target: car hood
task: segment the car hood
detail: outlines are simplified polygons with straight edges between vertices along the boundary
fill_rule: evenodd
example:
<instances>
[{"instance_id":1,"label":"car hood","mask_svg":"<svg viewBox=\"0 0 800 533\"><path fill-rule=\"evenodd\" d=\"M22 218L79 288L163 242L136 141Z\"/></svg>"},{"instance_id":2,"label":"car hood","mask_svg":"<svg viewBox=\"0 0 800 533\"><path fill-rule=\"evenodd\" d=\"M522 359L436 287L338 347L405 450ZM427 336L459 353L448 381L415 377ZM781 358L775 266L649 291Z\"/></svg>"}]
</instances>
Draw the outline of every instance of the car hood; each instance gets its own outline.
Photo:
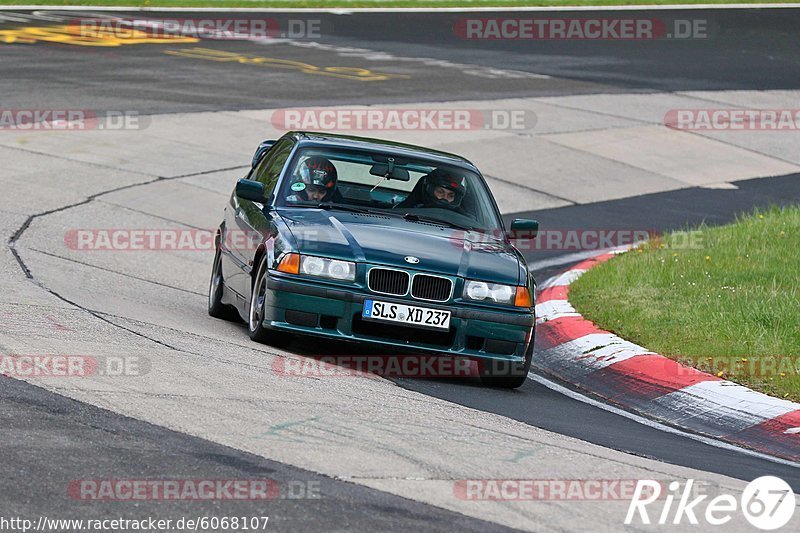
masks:
<instances>
[{"instance_id":1,"label":"car hood","mask_svg":"<svg viewBox=\"0 0 800 533\"><path fill-rule=\"evenodd\" d=\"M522 258L512 246L493 237L477 232L469 232L431 224L408 221L396 216L365 214L308 208L280 209L280 214L292 233L299 253L308 254L437 273L512 285L520 284L524 271ZM410 255L420 260L413 265L404 260Z\"/></svg>"}]
</instances>

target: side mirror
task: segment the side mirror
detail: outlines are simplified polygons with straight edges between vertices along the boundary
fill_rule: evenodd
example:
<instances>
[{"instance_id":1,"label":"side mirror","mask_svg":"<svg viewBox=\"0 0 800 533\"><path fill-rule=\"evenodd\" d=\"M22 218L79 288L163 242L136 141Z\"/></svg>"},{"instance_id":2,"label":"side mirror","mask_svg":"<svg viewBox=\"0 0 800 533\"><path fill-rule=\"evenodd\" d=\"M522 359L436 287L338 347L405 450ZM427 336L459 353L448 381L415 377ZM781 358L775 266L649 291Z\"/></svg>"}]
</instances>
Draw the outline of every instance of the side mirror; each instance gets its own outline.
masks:
<instances>
[{"instance_id":1,"label":"side mirror","mask_svg":"<svg viewBox=\"0 0 800 533\"><path fill-rule=\"evenodd\" d=\"M238 180L235 191L236 195L241 198L261 203L265 202L264 192L265 192L263 183L243 178Z\"/></svg>"},{"instance_id":2,"label":"side mirror","mask_svg":"<svg viewBox=\"0 0 800 533\"><path fill-rule=\"evenodd\" d=\"M258 147L252 159L251 168L254 168L277 141L275 140L266 140L261 143Z\"/></svg>"},{"instance_id":3,"label":"side mirror","mask_svg":"<svg viewBox=\"0 0 800 533\"><path fill-rule=\"evenodd\" d=\"M508 237L512 240L534 239L537 236L539 227L538 221L529 219L514 219L511 224Z\"/></svg>"}]
</instances>

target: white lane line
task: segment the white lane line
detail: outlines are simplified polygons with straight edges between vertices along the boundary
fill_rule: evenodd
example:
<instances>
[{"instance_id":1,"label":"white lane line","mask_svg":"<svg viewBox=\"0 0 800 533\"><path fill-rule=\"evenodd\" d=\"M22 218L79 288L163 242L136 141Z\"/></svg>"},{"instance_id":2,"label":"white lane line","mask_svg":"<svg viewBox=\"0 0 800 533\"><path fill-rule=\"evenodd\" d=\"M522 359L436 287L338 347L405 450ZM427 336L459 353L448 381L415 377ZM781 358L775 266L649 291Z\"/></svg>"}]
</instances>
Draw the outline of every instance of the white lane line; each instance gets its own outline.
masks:
<instances>
[{"instance_id":1,"label":"white lane line","mask_svg":"<svg viewBox=\"0 0 800 533\"><path fill-rule=\"evenodd\" d=\"M743 448L714 439L680 430L635 414L603 403L583 395L531 372L528 376L538 383L556 392L578 401L618 415L654 429L681 436L718 448L741 453L749 456L792 467L800 468L800 463L794 462Z\"/></svg>"}]
</instances>

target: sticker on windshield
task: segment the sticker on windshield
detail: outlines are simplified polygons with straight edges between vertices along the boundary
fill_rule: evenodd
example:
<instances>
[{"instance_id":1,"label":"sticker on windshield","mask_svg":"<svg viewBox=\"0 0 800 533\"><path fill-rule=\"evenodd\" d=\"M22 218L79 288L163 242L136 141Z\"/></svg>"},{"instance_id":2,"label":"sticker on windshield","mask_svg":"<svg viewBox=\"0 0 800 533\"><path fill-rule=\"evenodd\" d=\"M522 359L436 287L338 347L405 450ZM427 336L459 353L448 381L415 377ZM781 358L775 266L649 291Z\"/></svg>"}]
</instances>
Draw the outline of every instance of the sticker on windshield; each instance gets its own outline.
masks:
<instances>
[{"instance_id":1,"label":"sticker on windshield","mask_svg":"<svg viewBox=\"0 0 800 533\"><path fill-rule=\"evenodd\" d=\"M297 182L293 184L292 183L291 188L292 190L298 192L304 190L307 186L303 183L301 182Z\"/></svg>"}]
</instances>

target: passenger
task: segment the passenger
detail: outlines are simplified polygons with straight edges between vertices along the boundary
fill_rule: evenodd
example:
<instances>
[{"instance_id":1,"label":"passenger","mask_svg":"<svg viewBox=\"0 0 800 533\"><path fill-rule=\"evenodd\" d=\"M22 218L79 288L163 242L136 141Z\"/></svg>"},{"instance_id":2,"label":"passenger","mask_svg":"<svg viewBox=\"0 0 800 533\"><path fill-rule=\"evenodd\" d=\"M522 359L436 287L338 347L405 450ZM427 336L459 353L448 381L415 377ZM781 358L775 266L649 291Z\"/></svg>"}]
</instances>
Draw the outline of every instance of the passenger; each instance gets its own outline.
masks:
<instances>
[{"instance_id":1,"label":"passenger","mask_svg":"<svg viewBox=\"0 0 800 533\"><path fill-rule=\"evenodd\" d=\"M458 177L440 169L436 169L427 176L424 190L423 203L429 207L441 207L451 209L456 209L460 207L466 192L466 179L463 177Z\"/></svg>"},{"instance_id":2,"label":"passenger","mask_svg":"<svg viewBox=\"0 0 800 533\"><path fill-rule=\"evenodd\" d=\"M464 197L467 191L467 179L444 169L435 169L423 177L408 197L396 207L403 208L436 207L454 210L464 214L461 208Z\"/></svg>"}]
</instances>

